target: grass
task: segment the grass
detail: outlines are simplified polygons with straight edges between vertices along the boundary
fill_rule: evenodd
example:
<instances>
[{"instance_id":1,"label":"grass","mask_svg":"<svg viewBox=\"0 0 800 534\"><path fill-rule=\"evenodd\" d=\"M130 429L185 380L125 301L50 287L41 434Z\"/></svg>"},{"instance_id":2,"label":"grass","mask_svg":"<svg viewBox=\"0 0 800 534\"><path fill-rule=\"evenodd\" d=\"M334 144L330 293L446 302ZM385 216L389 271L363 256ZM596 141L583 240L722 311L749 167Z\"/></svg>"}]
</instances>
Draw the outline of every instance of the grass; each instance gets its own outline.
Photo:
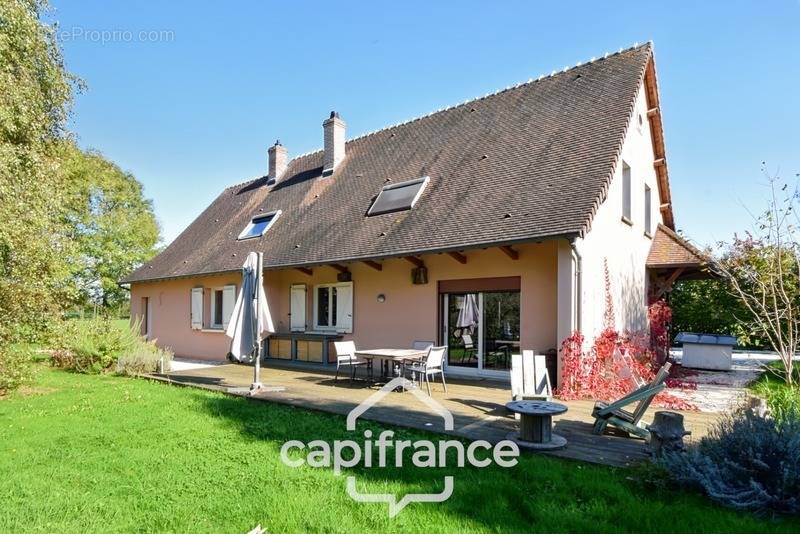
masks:
<instances>
[{"instance_id":1,"label":"grass","mask_svg":"<svg viewBox=\"0 0 800 534\"><path fill-rule=\"evenodd\" d=\"M86 376L42 368L35 390L15 393L0 402L0 532L39 531L58 532L165 531L246 532L260 522L270 532L524 532L536 531L561 532L678 531L721 532L798 532L800 522L764 520L717 507L698 495L646 487L631 480L635 472L554 459L536 455L524 455L515 468L353 469L361 491L404 493L435 491L445 473L455 475L455 493L445 504L411 504L393 520L388 518L386 504L357 504L345 494L345 476L335 476L331 469L290 468L279 462L279 449L286 440L339 439L349 437L342 417L226 396L216 393L106 375ZM431 435L398 427L396 439L417 439ZM367 423L362 426L378 433L383 426Z\"/></svg>"},{"instance_id":2,"label":"grass","mask_svg":"<svg viewBox=\"0 0 800 534\"><path fill-rule=\"evenodd\" d=\"M785 381L786 372L782 362L776 361L769 364L770 369L764 373L753 383L749 387L753 392L765 398L772 413L780 418L789 411L800 411L800 367L796 362L793 371L793 386L788 386Z\"/></svg>"}]
</instances>

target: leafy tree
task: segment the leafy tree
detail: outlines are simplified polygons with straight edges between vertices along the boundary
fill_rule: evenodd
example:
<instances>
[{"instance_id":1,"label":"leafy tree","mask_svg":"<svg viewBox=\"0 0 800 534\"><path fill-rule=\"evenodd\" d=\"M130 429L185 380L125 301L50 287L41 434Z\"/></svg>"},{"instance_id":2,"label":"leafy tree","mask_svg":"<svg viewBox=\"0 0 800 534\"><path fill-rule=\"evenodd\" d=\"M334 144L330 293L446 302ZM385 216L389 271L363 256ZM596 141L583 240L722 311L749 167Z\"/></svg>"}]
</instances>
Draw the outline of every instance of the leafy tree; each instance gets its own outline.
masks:
<instances>
[{"instance_id":1,"label":"leafy tree","mask_svg":"<svg viewBox=\"0 0 800 534\"><path fill-rule=\"evenodd\" d=\"M68 194L65 217L71 237L77 248L75 282L81 303L93 302L107 308L116 308L127 301L128 292L118 286L118 280L133 269L149 259L157 252L156 244L159 240L159 227L155 218L151 201L144 198L141 182L95 151L83 152L70 143L65 150L63 166Z\"/></svg>"},{"instance_id":2,"label":"leafy tree","mask_svg":"<svg viewBox=\"0 0 800 534\"><path fill-rule=\"evenodd\" d=\"M706 280L687 280L676 283L669 297L673 312L671 330L673 336L680 332L702 332L727 334L736 336L740 346L755 349L770 349L770 341L746 323L750 313L731 292L731 287L725 279L708 279Z\"/></svg>"},{"instance_id":3,"label":"leafy tree","mask_svg":"<svg viewBox=\"0 0 800 534\"><path fill-rule=\"evenodd\" d=\"M797 212L800 190L781 182L778 177L768 176L771 194L767 208L756 217L754 229L743 237L736 236L726 247L722 260L715 264L718 271L730 284L732 294L747 311L746 317L736 317L740 323L768 339L780 358L783 365L782 377L790 386L793 381L793 359L800 348L800 236L798 228L800 221Z\"/></svg>"},{"instance_id":4,"label":"leafy tree","mask_svg":"<svg viewBox=\"0 0 800 534\"><path fill-rule=\"evenodd\" d=\"M0 304L0 349L15 340L35 338L64 298L69 298L71 289L69 259L72 253L72 246L59 213L64 194L63 179L57 160L58 146L66 136L65 125L68 117L75 80L66 72L52 27L41 22L41 16L46 7L45 2L37 0L3 0L0 4L0 171Z\"/></svg>"}]
</instances>

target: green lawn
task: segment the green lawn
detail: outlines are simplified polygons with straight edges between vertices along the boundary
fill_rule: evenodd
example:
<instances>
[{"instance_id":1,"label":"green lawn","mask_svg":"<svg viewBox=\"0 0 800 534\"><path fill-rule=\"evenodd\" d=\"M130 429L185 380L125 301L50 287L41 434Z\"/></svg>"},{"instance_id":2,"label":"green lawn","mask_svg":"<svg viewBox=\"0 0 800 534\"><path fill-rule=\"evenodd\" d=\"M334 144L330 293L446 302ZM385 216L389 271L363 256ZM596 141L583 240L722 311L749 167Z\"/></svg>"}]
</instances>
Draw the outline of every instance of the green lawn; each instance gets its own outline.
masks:
<instances>
[{"instance_id":1,"label":"green lawn","mask_svg":"<svg viewBox=\"0 0 800 534\"><path fill-rule=\"evenodd\" d=\"M443 504L412 504L392 520L387 517L387 505L355 503L345 494L345 476L335 476L330 469L290 468L281 464L277 453L285 440L335 439L349 437L341 417L229 397L215 393L111 376L85 376L42 368L33 391L17 392L0 403L0 532L175 531L245 532L260 522L271 532L370 532L627 531L757 532L798 531L798 521L773 522L715 507L698 495L649 489L628 479L633 472L527 455L513 468L427 470L407 467L400 470L356 468L360 491L405 493L435 490L444 472L455 475L455 494ZM400 438L419 439L425 433L395 428ZM383 427L369 424L375 434Z\"/></svg>"}]
</instances>

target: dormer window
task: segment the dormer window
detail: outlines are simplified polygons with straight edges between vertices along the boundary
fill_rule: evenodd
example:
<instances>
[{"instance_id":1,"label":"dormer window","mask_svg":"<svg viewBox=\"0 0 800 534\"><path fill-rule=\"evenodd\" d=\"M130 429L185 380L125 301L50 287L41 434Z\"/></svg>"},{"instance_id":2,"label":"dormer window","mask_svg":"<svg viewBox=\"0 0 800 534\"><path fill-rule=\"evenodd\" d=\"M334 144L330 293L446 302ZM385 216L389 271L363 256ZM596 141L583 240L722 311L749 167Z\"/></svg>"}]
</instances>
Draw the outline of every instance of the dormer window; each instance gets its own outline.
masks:
<instances>
[{"instance_id":1,"label":"dormer window","mask_svg":"<svg viewBox=\"0 0 800 534\"><path fill-rule=\"evenodd\" d=\"M238 240L243 240L257 238L263 236L281 214L281 210L277 210L266 214L255 217L250 221L238 237Z\"/></svg>"},{"instance_id":2,"label":"dormer window","mask_svg":"<svg viewBox=\"0 0 800 534\"><path fill-rule=\"evenodd\" d=\"M422 178L384 186L367 213L370 216L399 211L407 210L413 208L419 198L430 180L428 176Z\"/></svg>"}]
</instances>

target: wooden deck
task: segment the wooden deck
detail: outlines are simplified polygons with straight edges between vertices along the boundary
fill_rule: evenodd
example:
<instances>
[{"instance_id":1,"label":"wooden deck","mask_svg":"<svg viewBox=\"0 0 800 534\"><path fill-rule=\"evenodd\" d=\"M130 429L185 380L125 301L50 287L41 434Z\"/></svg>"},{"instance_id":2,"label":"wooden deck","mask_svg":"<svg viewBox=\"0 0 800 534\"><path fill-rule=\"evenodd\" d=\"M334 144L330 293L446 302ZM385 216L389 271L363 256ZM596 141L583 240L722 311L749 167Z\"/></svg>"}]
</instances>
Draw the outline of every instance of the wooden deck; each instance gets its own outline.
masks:
<instances>
[{"instance_id":1,"label":"wooden deck","mask_svg":"<svg viewBox=\"0 0 800 534\"><path fill-rule=\"evenodd\" d=\"M450 434L471 439L484 439L493 443L505 438L508 433L516 428L516 421L503 405L511 398L508 384L486 380L464 380L448 379L448 392L444 393L440 382L433 385L433 397L454 415L455 430L445 433L442 419L434 414L411 393L389 393L377 406L368 410L362 417L384 423ZM347 415L358 404L377 391L379 387L356 381L350 386L346 377L334 383L333 374L317 370L269 365L262 369L262 382L267 386L286 388L282 391L267 391L257 394L257 399L343 415ZM554 418L554 431L569 440L566 448L541 454L616 466L625 466L648 457L644 441L611 434L597 436L592 434L591 401L567 401L568 412ZM221 365L212 367L171 373L161 378L176 383L217 390L236 395L247 395L246 389L252 381L252 367L241 365ZM699 439L720 414L693 412L684 412L686 429L692 431L691 439ZM660 408L651 408L644 417L645 421L652 420L652 413Z\"/></svg>"}]
</instances>

